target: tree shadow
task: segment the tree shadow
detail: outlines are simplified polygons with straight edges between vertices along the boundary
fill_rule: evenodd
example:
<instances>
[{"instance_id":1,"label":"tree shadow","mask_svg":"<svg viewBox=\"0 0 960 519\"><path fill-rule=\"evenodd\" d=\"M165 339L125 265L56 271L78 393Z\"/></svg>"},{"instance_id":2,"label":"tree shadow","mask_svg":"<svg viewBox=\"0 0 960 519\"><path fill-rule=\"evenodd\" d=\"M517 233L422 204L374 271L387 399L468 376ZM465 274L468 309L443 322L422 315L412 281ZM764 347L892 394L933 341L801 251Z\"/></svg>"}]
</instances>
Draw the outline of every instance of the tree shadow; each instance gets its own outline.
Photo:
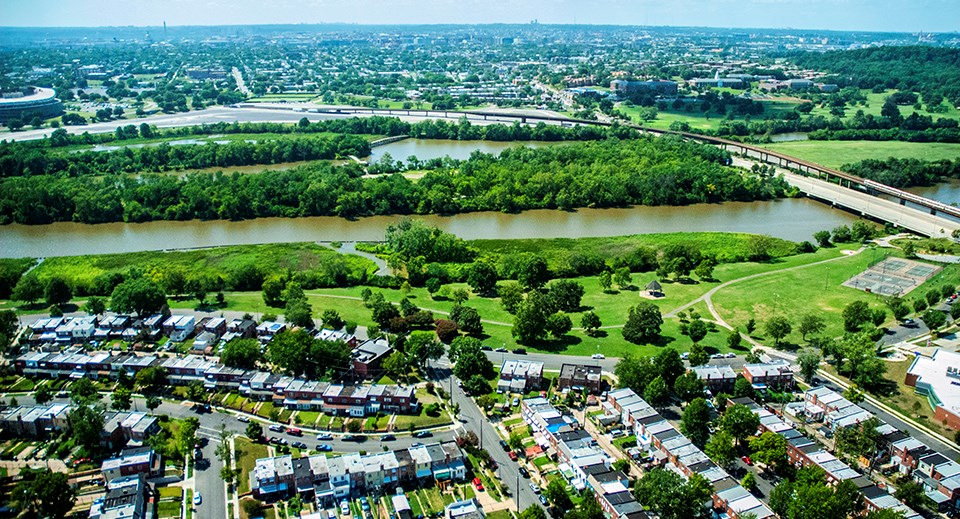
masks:
<instances>
[{"instance_id":1,"label":"tree shadow","mask_svg":"<svg viewBox=\"0 0 960 519\"><path fill-rule=\"evenodd\" d=\"M630 284L625 286L619 287L622 289L620 290L635 292L639 291L639 287L635 285Z\"/></svg>"},{"instance_id":2,"label":"tree shadow","mask_svg":"<svg viewBox=\"0 0 960 519\"><path fill-rule=\"evenodd\" d=\"M588 334L589 337L594 338L604 338L608 336L609 335L607 331L605 330L598 330L590 334Z\"/></svg>"},{"instance_id":3,"label":"tree shadow","mask_svg":"<svg viewBox=\"0 0 960 519\"><path fill-rule=\"evenodd\" d=\"M659 335L659 336L648 342L645 344L650 344L656 346L666 346L673 342L677 340L675 337L669 336Z\"/></svg>"},{"instance_id":4,"label":"tree shadow","mask_svg":"<svg viewBox=\"0 0 960 519\"><path fill-rule=\"evenodd\" d=\"M59 305L60 309L65 313L68 313L77 312L79 308L77 304L73 303L67 303Z\"/></svg>"}]
</instances>

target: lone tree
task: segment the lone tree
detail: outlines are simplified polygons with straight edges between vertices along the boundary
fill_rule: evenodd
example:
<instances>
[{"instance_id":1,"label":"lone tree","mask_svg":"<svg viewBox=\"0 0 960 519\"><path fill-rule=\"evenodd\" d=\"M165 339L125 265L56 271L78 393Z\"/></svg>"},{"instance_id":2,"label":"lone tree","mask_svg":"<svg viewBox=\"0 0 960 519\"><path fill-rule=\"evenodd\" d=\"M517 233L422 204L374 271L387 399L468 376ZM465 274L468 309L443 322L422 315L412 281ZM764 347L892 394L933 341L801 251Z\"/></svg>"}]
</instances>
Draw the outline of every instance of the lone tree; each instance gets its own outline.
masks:
<instances>
[{"instance_id":1,"label":"lone tree","mask_svg":"<svg viewBox=\"0 0 960 519\"><path fill-rule=\"evenodd\" d=\"M789 321L785 316L773 316L766 322L765 329L766 333L775 340L775 346L779 346L781 340L787 336L792 330L792 326Z\"/></svg>"},{"instance_id":2,"label":"lone tree","mask_svg":"<svg viewBox=\"0 0 960 519\"><path fill-rule=\"evenodd\" d=\"M641 344L653 342L659 338L663 321L662 315L658 306L652 303L642 302L628 310L628 319L622 330L623 337L628 341L637 344Z\"/></svg>"},{"instance_id":3,"label":"lone tree","mask_svg":"<svg viewBox=\"0 0 960 519\"><path fill-rule=\"evenodd\" d=\"M111 297L111 306L114 311L121 312L133 312L140 316L159 312L166 303L166 298L161 288L155 283L144 278L138 278L125 281L117 286L113 291Z\"/></svg>"}]
</instances>

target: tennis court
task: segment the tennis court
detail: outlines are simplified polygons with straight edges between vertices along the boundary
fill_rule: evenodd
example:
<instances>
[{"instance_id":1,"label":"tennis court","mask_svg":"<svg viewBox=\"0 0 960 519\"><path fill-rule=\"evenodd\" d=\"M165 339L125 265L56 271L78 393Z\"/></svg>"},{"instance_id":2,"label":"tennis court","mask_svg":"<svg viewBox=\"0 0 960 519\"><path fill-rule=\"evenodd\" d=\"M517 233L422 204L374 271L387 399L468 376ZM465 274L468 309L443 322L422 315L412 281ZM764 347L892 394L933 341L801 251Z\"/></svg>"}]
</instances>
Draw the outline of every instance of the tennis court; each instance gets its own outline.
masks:
<instances>
[{"instance_id":1,"label":"tennis court","mask_svg":"<svg viewBox=\"0 0 960 519\"><path fill-rule=\"evenodd\" d=\"M871 266L859 274L846 281L842 285L875 294L903 296L932 277L939 271L940 267L930 265L911 260L896 258L890 258Z\"/></svg>"}]
</instances>

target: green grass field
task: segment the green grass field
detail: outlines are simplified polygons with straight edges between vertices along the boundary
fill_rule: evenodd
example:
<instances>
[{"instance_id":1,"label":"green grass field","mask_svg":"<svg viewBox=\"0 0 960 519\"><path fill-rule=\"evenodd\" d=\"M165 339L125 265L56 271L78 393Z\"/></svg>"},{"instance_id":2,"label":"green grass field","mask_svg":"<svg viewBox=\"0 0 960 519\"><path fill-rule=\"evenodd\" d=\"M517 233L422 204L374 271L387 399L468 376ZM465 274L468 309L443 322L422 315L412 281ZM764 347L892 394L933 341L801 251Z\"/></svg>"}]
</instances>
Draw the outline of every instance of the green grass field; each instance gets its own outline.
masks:
<instances>
[{"instance_id":1,"label":"green grass field","mask_svg":"<svg viewBox=\"0 0 960 519\"><path fill-rule=\"evenodd\" d=\"M103 255L50 257L33 271L43 281L55 276L62 277L75 288L82 287L88 292L97 277L104 274L125 273L132 268L140 269L150 277L160 280L166 271L179 270L187 276L202 273L229 279L232 272L249 265L255 265L263 272L268 274L292 270L296 272L322 271L327 265L342 261L352 274L363 278L367 272L373 273L377 268L372 261L358 256L343 255L326 247L312 243L253 245L221 247L180 251L127 253Z\"/></svg>"},{"instance_id":2,"label":"green grass field","mask_svg":"<svg viewBox=\"0 0 960 519\"><path fill-rule=\"evenodd\" d=\"M766 148L834 168L868 159L883 159L894 157L903 159L912 158L923 160L960 159L960 143L919 143L895 141L814 141L795 141L760 145Z\"/></svg>"},{"instance_id":3,"label":"green grass field","mask_svg":"<svg viewBox=\"0 0 960 519\"><path fill-rule=\"evenodd\" d=\"M268 451L266 445L255 443L243 437L237 437L235 440L235 448L241 452L239 463L241 474L239 478L238 488L240 495L250 491L249 478L249 474L254 468L257 459L267 457Z\"/></svg>"}]
</instances>

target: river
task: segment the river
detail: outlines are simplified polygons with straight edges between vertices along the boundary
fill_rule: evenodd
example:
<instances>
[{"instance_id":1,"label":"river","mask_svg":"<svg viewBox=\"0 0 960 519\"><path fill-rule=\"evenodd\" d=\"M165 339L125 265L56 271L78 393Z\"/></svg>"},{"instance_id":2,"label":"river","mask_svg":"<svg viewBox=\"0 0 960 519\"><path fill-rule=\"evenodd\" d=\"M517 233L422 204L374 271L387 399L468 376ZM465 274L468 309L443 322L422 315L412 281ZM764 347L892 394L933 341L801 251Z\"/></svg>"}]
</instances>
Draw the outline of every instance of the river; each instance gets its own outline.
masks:
<instances>
[{"instance_id":1,"label":"river","mask_svg":"<svg viewBox=\"0 0 960 519\"><path fill-rule=\"evenodd\" d=\"M814 232L853 222L855 216L807 199L784 199L770 202L704 204L682 207L637 207L610 209L584 209L574 212L538 210L514 214L486 212L446 216L426 215L417 218L466 239L489 239L614 236L632 234L689 231L740 232L765 234L796 241L811 239ZM317 241L383 241L386 227L399 220L401 216L377 216L352 220L335 217L269 218L241 221L159 221L135 224L115 223L94 225L65 222L39 226L13 225L0 226L0 257L41 257L125 252L278 242ZM446 155L463 160L476 150L495 154L519 144L514 142L481 142L407 139L375 148L371 157L375 162L387 152L396 160L405 160L412 155L425 160ZM521 144L537 147L563 143L534 142Z\"/></svg>"},{"instance_id":2,"label":"river","mask_svg":"<svg viewBox=\"0 0 960 519\"><path fill-rule=\"evenodd\" d=\"M745 203L704 204L682 207L652 207L642 206L612 209L584 209L574 212L536 210L513 214L491 212L469 213L451 216L424 215L417 218L466 239L489 239L614 236L630 234L690 231L741 232L766 234L791 240L810 240L814 232L853 222L854 216L808 199L785 199L776 201ZM95 254L257 243L309 241L383 241L386 227L402 218L395 216L376 216L352 220L335 217L269 218L240 221L206 221L88 224L65 222L39 226L13 224L0 227L0 257L36 257Z\"/></svg>"}]
</instances>

